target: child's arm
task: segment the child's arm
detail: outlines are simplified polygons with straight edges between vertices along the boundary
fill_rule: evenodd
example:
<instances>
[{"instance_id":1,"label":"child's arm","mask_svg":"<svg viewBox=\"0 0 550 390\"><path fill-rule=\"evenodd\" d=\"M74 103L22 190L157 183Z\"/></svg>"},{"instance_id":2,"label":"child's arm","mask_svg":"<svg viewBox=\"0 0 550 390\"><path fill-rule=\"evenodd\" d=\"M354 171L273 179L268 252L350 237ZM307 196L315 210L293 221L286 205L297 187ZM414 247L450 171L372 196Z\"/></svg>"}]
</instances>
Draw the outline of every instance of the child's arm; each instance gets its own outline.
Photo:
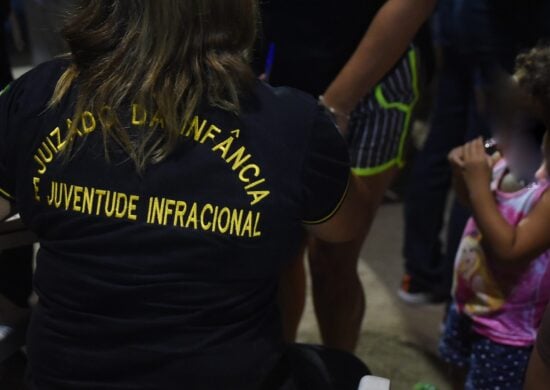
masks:
<instances>
[{"instance_id":1,"label":"child's arm","mask_svg":"<svg viewBox=\"0 0 550 390\"><path fill-rule=\"evenodd\" d=\"M488 163L481 138L465 145L463 174L465 183L467 187L474 217L483 237L484 244L495 260L508 263L514 263L532 260L550 247L550 192L546 192L527 216L515 227L511 226L500 213L490 187L491 169Z\"/></svg>"}]
</instances>

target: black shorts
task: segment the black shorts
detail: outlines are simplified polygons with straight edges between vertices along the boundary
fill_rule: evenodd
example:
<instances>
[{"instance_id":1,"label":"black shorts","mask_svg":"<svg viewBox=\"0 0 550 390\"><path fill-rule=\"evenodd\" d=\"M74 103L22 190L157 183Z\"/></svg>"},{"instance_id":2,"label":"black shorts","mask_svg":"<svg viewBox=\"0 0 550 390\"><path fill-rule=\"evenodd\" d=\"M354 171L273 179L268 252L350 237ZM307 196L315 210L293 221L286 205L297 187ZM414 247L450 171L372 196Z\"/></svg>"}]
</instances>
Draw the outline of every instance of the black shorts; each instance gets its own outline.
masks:
<instances>
[{"instance_id":1,"label":"black shorts","mask_svg":"<svg viewBox=\"0 0 550 390\"><path fill-rule=\"evenodd\" d=\"M411 125L413 110L419 97L419 68L418 57L416 48L411 47L394 68L375 88L372 94L362 99L358 106L351 114L349 129L348 141L354 173L360 176L368 176L377 174L394 167L402 167L404 163L405 142Z\"/></svg>"}]
</instances>

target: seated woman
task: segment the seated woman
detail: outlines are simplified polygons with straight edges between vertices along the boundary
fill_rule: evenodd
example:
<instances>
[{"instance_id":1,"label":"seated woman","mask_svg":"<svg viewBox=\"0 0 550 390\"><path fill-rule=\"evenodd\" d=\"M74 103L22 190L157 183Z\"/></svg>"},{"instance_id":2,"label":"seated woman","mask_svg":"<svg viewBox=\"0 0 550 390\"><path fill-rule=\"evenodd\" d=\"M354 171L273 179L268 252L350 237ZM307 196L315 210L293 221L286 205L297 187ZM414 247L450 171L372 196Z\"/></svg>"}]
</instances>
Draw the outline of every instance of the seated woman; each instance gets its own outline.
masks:
<instances>
[{"instance_id":1,"label":"seated woman","mask_svg":"<svg viewBox=\"0 0 550 390\"><path fill-rule=\"evenodd\" d=\"M360 230L360 217L353 214L356 185L350 175L346 146L331 121L313 99L291 89L272 88L254 79L247 58L255 38L257 8L255 0L87 0L82 3L63 31L71 49L70 57L45 63L18 79L0 96L0 193L0 214L6 215L14 201L24 221L41 242L34 282L39 301L33 313L27 340L33 389L259 389L273 375L284 352L276 295L280 270L299 245L301 226L306 225L311 233L326 240L347 240Z\"/></svg>"}]
</instances>

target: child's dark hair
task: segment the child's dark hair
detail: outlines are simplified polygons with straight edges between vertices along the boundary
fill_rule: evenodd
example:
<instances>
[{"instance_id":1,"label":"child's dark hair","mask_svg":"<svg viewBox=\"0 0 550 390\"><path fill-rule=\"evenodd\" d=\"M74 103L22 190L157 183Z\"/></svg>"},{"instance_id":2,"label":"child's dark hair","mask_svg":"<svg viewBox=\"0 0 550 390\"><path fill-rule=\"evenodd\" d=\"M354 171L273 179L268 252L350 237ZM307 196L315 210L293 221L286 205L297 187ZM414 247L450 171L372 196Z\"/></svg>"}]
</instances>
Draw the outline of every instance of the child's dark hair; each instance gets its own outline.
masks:
<instances>
[{"instance_id":1,"label":"child's dark hair","mask_svg":"<svg viewBox=\"0 0 550 390\"><path fill-rule=\"evenodd\" d=\"M550 109L550 45L545 44L541 44L520 55L516 58L515 77L522 90L533 99L533 105L538 117L542 122L535 126L529 131L540 146L546 129L550 127L550 116L548 112Z\"/></svg>"},{"instance_id":2,"label":"child's dark hair","mask_svg":"<svg viewBox=\"0 0 550 390\"><path fill-rule=\"evenodd\" d=\"M550 119L546 113L550 108L550 45L539 45L520 55L516 58L515 76L521 88L530 96L534 98L535 104L539 105L540 110L546 125L550 124Z\"/></svg>"}]
</instances>

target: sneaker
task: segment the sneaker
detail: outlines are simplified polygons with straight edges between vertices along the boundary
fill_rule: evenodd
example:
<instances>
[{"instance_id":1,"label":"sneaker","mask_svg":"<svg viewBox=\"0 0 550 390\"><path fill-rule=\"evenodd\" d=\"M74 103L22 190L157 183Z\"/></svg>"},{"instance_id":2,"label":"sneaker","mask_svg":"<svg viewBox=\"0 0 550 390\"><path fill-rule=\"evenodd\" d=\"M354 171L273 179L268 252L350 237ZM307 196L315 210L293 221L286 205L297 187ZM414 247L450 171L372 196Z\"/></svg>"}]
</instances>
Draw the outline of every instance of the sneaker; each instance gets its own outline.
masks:
<instances>
[{"instance_id":1,"label":"sneaker","mask_svg":"<svg viewBox=\"0 0 550 390\"><path fill-rule=\"evenodd\" d=\"M445 296L438 295L430 291L422 289L415 283L413 278L409 275L405 274L402 280L401 286L398 291L397 294L400 299L406 303L413 305L417 305L438 304L446 302L449 298Z\"/></svg>"}]
</instances>

